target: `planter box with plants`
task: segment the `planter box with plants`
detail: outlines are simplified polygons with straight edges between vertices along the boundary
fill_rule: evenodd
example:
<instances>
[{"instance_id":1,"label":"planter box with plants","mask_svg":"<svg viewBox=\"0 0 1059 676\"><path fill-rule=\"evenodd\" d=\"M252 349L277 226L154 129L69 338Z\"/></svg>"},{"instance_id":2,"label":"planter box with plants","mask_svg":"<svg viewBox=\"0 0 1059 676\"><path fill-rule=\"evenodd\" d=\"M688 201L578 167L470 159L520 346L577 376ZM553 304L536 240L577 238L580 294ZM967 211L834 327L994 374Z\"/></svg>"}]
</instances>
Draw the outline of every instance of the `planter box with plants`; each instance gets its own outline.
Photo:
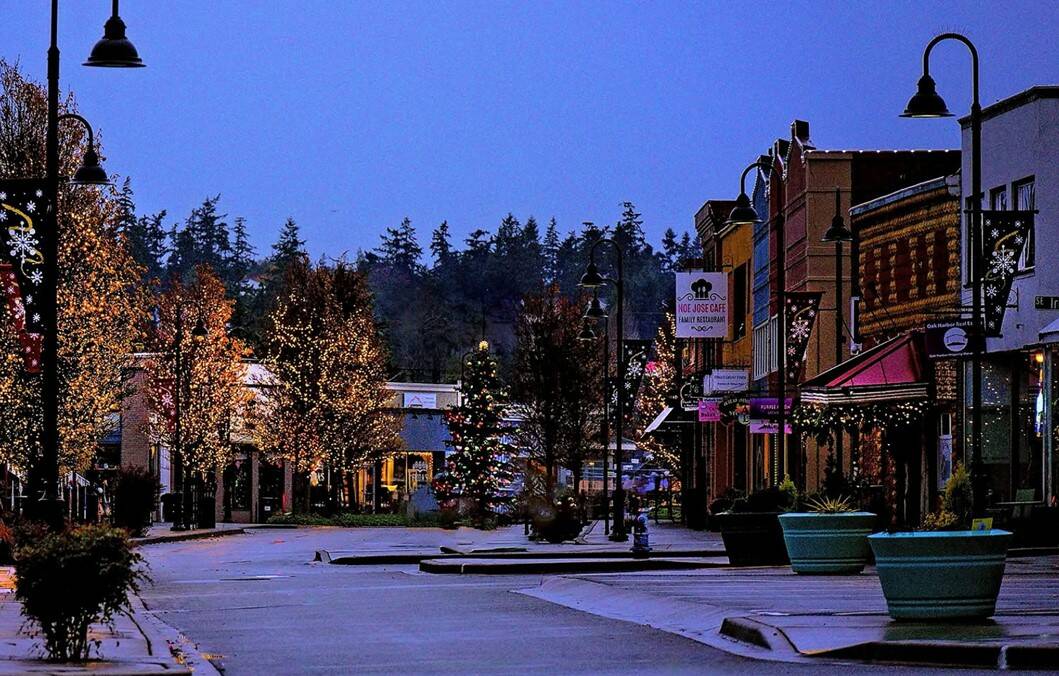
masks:
<instances>
[{"instance_id":1,"label":"planter box with plants","mask_svg":"<svg viewBox=\"0 0 1059 676\"><path fill-rule=\"evenodd\" d=\"M785 565L789 562L778 516L793 507L796 501L796 490L788 477L781 485L758 491L745 498L735 499L730 510L715 515L714 519L720 530L730 564L734 566L762 566Z\"/></svg>"},{"instance_id":2,"label":"planter box with plants","mask_svg":"<svg viewBox=\"0 0 1059 676\"><path fill-rule=\"evenodd\" d=\"M867 536L871 533L876 515L869 512L854 511L848 498L821 498L808 501L810 512L793 512L779 515L778 519L781 525L787 552L793 571L800 574L855 574L863 570L871 554Z\"/></svg>"},{"instance_id":3,"label":"planter box with plants","mask_svg":"<svg viewBox=\"0 0 1059 676\"><path fill-rule=\"evenodd\" d=\"M971 502L970 480L965 469L960 466L947 483L941 511L928 516L921 531L878 533L868 538L876 559L876 566L890 616L899 620L961 620L982 619L993 615L1003 577L1006 555L1012 536L1010 532L995 529L978 531L970 530Z\"/></svg>"}]
</instances>

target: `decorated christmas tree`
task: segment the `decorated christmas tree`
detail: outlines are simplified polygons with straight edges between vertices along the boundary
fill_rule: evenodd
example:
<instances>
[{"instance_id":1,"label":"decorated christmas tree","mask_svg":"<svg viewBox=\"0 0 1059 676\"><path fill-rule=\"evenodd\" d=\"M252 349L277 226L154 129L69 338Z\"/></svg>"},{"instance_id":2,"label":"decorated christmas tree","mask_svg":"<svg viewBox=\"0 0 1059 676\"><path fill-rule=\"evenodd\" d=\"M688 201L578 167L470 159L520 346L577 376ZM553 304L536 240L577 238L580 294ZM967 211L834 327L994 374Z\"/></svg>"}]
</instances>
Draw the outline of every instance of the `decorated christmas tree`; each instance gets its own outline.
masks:
<instances>
[{"instance_id":1,"label":"decorated christmas tree","mask_svg":"<svg viewBox=\"0 0 1059 676\"><path fill-rule=\"evenodd\" d=\"M461 389L462 403L446 415L451 438L447 443L454 450L448 459L447 470L435 480L435 489L441 499L464 499L474 511L474 519L480 523L486 521L494 506L504 501L503 490L513 480L509 460L514 447L504 440L507 433L502 423L506 393L497 375L497 362L489 352L487 343L483 341L467 359Z\"/></svg>"}]
</instances>

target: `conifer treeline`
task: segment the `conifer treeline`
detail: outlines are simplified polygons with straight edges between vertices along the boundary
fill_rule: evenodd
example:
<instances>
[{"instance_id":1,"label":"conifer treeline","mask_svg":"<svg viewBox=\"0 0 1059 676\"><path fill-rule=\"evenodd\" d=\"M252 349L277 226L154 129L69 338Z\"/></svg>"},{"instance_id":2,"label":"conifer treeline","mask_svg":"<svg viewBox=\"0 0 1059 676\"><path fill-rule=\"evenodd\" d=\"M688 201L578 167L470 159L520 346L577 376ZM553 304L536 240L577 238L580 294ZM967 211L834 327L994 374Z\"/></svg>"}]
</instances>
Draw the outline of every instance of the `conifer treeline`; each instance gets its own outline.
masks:
<instances>
[{"instance_id":1,"label":"conifer treeline","mask_svg":"<svg viewBox=\"0 0 1059 676\"><path fill-rule=\"evenodd\" d=\"M524 297L553 284L567 297L578 296L577 283L588 261L590 247L600 236L611 236L624 251L628 327L631 333L650 337L661 320L664 302L671 296L671 278L667 275L681 259L697 256L697 242L685 231L682 236L667 228L657 250L645 240L642 217L628 201L614 225L584 224L576 230L561 231L554 217L543 228L532 215L523 222L509 212L492 232L480 228L471 232L462 243L453 243L449 223L443 222L431 231L426 251L410 219L385 230L376 249L357 253L356 268L367 275L375 300L376 314L390 347L389 373L396 379L441 382L458 376L460 356L484 337L493 345L504 373L511 368L514 350L514 326ZM131 186L126 182L121 191L122 228L135 258L145 267L145 279L189 279L197 265L205 263L215 270L236 303L232 324L244 328L252 346L275 299L289 263L307 255L297 223L289 217L267 255L261 257L250 243L244 218L230 218L220 206L220 195L207 198L181 222L170 222L165 211L137 216ZM608 246L599 246L595 257L603 270L613 269L613 256Z\"/></svg>"}]
</instances>

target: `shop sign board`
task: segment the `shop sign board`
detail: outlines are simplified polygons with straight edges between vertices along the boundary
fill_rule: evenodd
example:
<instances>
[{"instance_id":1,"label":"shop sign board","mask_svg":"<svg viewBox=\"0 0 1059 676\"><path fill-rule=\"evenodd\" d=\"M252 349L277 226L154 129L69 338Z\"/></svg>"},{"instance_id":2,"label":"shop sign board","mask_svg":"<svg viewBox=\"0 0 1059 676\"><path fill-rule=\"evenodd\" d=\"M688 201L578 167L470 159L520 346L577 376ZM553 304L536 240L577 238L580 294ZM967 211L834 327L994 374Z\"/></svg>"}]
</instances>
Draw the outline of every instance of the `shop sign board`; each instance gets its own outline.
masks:
<instances>
[{"instance_id":1,"label":"shop sign board","mask_svg":"<svg viewBox=\"0 0 1059 676\"><path fill-rule=\"evenodd\" d=\"M750 381L748 369L728 369L715 369L703 377L703 387L706 394L717 392L745 392L749 387Z\"/></svg>"},{"instance_id":2,"label":"shop sign board","mask_svg":"<svg viewBox=\"0 0 1059 676\"><path fill-rule=\"evenodd\" d=\"M726 338L728 331L728 289L727 274L723 272L680 272L675 274L676 280L675 298L676 304L675 322L677 338Z\"/></svg>"},{"instance_id":3,"label":"shop sign board","mask_svg":"<svg viewBox=\"0 0 1059 676\"><path fill-rule=\"evenodd\" d=\"M436 393L413 392L407 392L403 394L403 404L404 408L412 408L437 409L437 397Z\"/></svg>"},{"instance_id":4,"label":"shop sign board","mask_svg":"<svg viewBox=\"0 0 1059 676\"><path fill-rule=\"evenodd\" d=\"M938 358L963 356L971 354L974 350L974 340L973 321L966 319L959 319L946 321L933 322L926 324L926 347L928 356Z\"/></svg>"},{"instance_id":5,"label":"shop sign board","mask_svg":"<svg viewBox=\"0 0 1059 676\"><path fill-rule=\"evenodd\" d=\"M721 422L720 398L704 398L699 400L698 407L698 422Z\"/></svg>"}]
</instances>

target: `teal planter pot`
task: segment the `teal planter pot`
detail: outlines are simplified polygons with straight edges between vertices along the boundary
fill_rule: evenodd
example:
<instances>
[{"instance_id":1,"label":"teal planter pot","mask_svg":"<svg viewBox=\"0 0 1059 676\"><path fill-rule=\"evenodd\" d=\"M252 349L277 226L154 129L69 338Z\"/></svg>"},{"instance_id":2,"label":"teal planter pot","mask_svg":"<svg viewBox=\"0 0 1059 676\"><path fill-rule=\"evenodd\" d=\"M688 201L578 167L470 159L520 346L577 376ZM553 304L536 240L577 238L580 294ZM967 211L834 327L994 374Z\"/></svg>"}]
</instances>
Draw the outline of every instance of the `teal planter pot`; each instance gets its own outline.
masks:
<instances>
[{"instance_id":1,"label":"teal planter pot","mask_svg":"<svg viewBox=\"0 0 1059 676\"><path fill-rule=\"evenodd\" d=\"M995 529L988 531L952 531L880 533L867 537L875 556L877 569L890 616L899 620L956 620L981 619L993 615L1003 576L1006 555L1013 533Z\"/></svg>"},{"instance_id":2,"label":"teal planter pot","mask_svg":"<svg viewBox=\"0 0 1059 676\"><path fill-rule=\"evenodd\" d=\"M863 570L871 553L867 537L871 533L876 515L868 512L848 512L844 513L782 513L779 518L787 551L793 571L799 574L855 574Z\"/></svg>"},{"instance_id":3,"label":"teal planter pot","mask_svg":"<svg viewBox=\"0 0 1059 676\"><path fill-rule=\"evenodd\" d=\"M713 517L720 529L727 556L732 566L782 566L788 563L787 553L778 519L779 512L724 512Z\"/></svg>"}]
</instances>

